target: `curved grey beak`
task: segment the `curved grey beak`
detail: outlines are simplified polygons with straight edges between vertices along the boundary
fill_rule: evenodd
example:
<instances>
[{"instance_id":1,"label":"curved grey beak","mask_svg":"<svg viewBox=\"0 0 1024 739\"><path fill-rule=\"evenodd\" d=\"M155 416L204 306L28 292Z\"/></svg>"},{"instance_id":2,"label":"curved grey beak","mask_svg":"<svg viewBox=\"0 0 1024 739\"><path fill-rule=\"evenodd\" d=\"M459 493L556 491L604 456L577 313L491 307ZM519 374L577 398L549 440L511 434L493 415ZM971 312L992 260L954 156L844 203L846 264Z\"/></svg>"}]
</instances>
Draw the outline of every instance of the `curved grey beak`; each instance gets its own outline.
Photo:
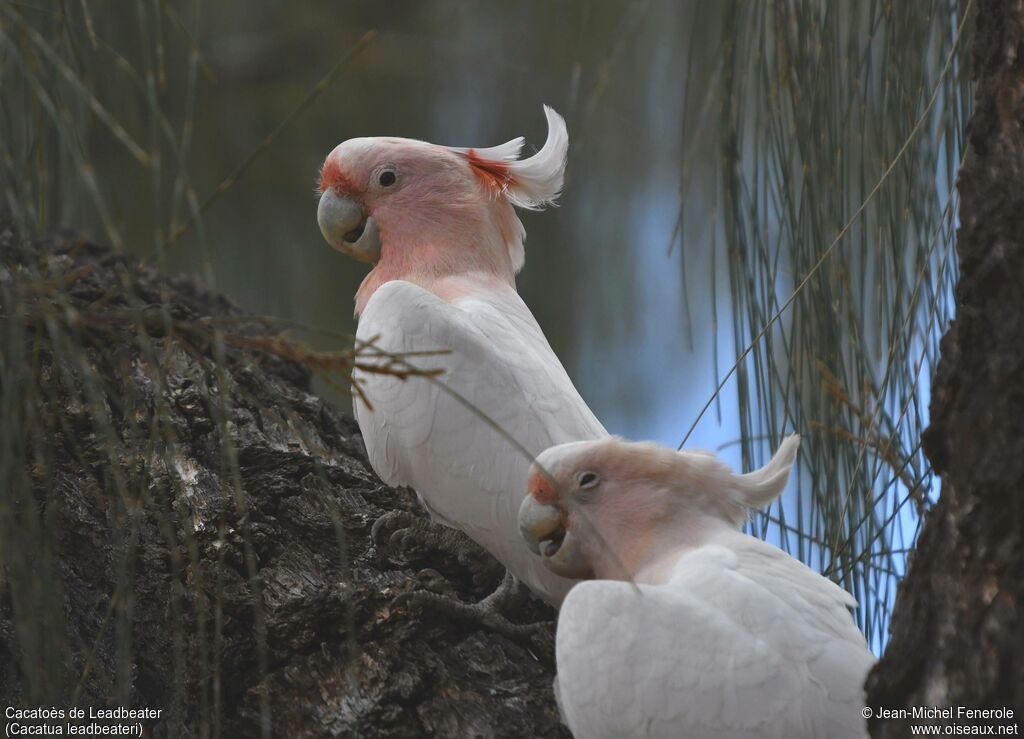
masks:
<instances>
[{"instance_id":1,"label":"curved grey beak","mask_svg":"<svg viewBox=\"0 0 1024 739\"><path fill-rule=\"evenodd\" d=\"M541 503L531 495L526 495L519 510L518 521L520 532L530 550L541 556L546 567L556 574L571 578L585 578L592 576L592 568L580 550L574 535L566 526L563 512L558 507Z\"/></svg>"},{"instance_id":2,"label":"curved grey beak","mask_svg":"<svg viewBox=\"0 0 1024 739\"><path fill-rule=\"evenodd\" d=\"M376 223L372 217L364 217L361 207L355 201L338 195L329 189L321 195L318 207L317 219L323 236L332 247L360 261L374 263L380 259L381 249L380 238Z\"/></svg>"},{"instance_id":3,"label":"curved grey beak","mask_svg":"<svg viewBox=\"0 0 1024 739\"><path fill-rule=\"evenodd\" d=\"M542 555L540 543L557 536L563 527L561 511L557 507L540 503L531 495L527 495L524 499L518 514L518 520L520 532L531 551L538 555Z\"/></svg>"}]
</instances>

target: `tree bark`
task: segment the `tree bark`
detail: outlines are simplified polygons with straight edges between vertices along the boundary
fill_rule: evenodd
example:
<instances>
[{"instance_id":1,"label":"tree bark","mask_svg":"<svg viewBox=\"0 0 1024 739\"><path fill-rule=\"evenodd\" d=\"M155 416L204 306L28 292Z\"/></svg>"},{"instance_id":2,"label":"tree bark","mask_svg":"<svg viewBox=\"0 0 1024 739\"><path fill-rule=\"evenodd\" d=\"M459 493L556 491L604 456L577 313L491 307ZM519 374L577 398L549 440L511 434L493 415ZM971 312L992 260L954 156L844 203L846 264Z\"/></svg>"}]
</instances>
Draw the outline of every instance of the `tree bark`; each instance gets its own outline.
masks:
<instances>
[{"instance_id":1,"label":"tree bark","mask_svg":"<svg viewBox=\"0 0 1024 739\"><path fill-rule=\"evenodd\" d=\"M867 681L867 705L874 708L953 707L954 719L937 723L977 723L956 716L957 708L1010 708L1014 718L979 722L1008 725L1024 722L1024 467L1024 97L1024 4L1017 0L978 0L972 60L977 87L974 112L968 126L966 161L959 175L960 225L956 240L961 269L956 294L956 317L941 343L941 357L932 389L931 424L924 436L925 451L942 480L941 497L929 514L896 602L890 645ZM874 720L869 724L873 738L909 737L909 725L927 722L911 719Z\"/></svg>"},{"instance_id":2,"label":"tree bark","mask_svg":"<svg viewBox=\"0 0 1024 739\"><path fill-rule=\"evenodd\" d=\"M8 229L0 235L0 299L3 481L0 497L0 707L128 706L161 709L160 719L144 723L150 736L564 737L553 694L553 610L536 602L520 604L517 620L549 622L535 643L517 643L475 625L391 604L397 594L426 584L473 601L493 590L504 570L484 552L472 561L421 548L404 553L374 545L369 527L386 510L420 511L412 491L387 488L369 467L356 424L310 391L310 374L265 327L220 297L77 238L58 238L44 247L21 242Z\"/></svg>"}]
</instances>

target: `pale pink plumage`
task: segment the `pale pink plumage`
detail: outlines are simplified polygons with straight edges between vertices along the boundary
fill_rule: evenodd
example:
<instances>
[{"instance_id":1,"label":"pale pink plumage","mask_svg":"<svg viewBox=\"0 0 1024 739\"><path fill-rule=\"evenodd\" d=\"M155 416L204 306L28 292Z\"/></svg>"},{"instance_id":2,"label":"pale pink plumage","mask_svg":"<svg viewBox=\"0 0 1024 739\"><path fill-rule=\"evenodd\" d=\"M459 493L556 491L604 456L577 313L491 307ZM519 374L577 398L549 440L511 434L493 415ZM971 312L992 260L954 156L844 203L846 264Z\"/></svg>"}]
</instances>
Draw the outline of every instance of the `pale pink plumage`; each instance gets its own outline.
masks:
<instances>
[{"instance_id":1,"label":"pale pink plumage","mask_svg":"<svg viewBox=\"0 0 1024 739\"><path fill-rule=\"evenodd\" d=\"M494 279L514 286L514 275L523 267L525 231L512 206L536 209L552 203L561 191L568 141L564 122L551 108L544 106L549 125L549 138L539 152L523 161L517 158L524 141L521 137L494 148L458 148L399 138L356 138L343 142L327 156L321 172L321 190L331 188L362 203L366 211L372 213L381 230L382 256L356 293L356 314L360 314L376 289L390 280L403 279L433 292L435 283L449 278L478 279L484 284ZM373 176L385 166L397 169L398 185L382 189Z\"/></svg>"},{"instance_id":2,"label":"pale pink plumage","mask_svg":"<svg viewBox=\"0 0 1024 739\"><path fill-rule=\"evenodd\" d=\"M561 607L556 638L557 692L563 716L575 736L596 739L620 737L721 739L864 739L867 735L862 711L864 678L874 660L848 611L857 604L848 593L777 548L737 530L750 507L766 505L779 494L786 483L800 440L792 435L764 468L739 476L708 452L684 452L614 439L566 444L542 452L528 482L532 497L524 502L524 534L538 531L543 509L569 530L543 529L555 544L539 548L547 558L580 559L562 551L572 547L598 577L573 587Z\"/></svg>"},{"instance_id":3,"label":"pale pink plumage","mask_svg":"<svg viewBox=\"0 0 1024 739\"><path fill-rule=\"evenodd\" d=\"M386 483L413 487L435 519L465 531L538 594L557 604L574 581L553 575L521 546L516 520L530 462L507 438L514 438L531 456L556 443L602 437L607 433L579 395L515 287L515 273L522 267L525 232L513 206L538 208L553 201L561 189L568 142L564 121L547 107L548 140L536 155L520 161L521 138L492 148L450 148L408 139L368 138L345 141L329 154L322 171L322 188L361 205L364 216L373 218L380 235L380 257L357 291L358 341L376 340L377 347L393 354L442 351L442 355L412 359L416 365L443 370L439 383L417 376L406 380L358 370L354 373L373 409L357 399L355 408L372 466ZM378 177L383 167L395 172L397 181L385 188Z\"/></svg>"}]
</instances>

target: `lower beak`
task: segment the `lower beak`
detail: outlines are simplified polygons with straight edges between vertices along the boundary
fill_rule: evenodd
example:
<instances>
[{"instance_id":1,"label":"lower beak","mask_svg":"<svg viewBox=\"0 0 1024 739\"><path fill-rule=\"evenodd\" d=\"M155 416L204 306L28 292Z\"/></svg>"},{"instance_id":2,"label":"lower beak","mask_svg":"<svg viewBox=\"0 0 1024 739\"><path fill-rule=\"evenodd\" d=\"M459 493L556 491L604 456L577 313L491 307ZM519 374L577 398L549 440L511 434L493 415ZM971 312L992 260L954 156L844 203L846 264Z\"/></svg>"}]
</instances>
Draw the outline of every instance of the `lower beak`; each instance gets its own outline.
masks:
<instances>
[{"instance_id":1,"label":"lower beak","mask_svg":"<svg viewBox=\"0 0 1024 739\"><path fill-rule=\"evenodd\" d=\"M586 578L592 576L592 568L579 548L576 538L566 526L563 512L557 507L541 503L531 495L527 495L521 505L518 516L520 532L529 548L541 557L546 567L556 574L571 578Z\"/></svg>"},{"instance_id":2,"label":"lower beak","mask_svg":"<svg viewBox=\"0 0 1024 739\"><path fill-rule=\"evenodd\" d=\"M560 542L564 535L564 529L561 510L554 506L540 503L531 495L527 495L520 508L518 518L520 532L530 549L536 554L542 555L541 542L545 542L547 550L552 542Z\"/></svg>"},{"instance_id":3,"label":"lower beak","mask_svg":"<svg viewBox=\"0 0 1024 739\"><path fill-rule=\"evenodd\" d=\"M374 263L380 259L381 249L380 238L376 223L372 217L364 216L362 208L352 199L340 196L329 189L321 195L318 207L317 219L323 236L332 247L360 261Z\"/></svg>"}]
</instances>

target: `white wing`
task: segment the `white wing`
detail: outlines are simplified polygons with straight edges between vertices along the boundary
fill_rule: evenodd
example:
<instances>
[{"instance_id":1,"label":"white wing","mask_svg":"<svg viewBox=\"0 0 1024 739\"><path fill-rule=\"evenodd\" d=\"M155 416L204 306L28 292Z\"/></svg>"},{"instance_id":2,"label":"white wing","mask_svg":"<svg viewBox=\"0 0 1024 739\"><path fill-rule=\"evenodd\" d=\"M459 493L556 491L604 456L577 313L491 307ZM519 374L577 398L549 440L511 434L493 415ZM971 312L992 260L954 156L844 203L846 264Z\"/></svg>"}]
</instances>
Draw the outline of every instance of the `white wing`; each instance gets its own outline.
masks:
<instances>
[{"instance_id":1,"label":"white wing","mask_svg":"<svg viewBox=\"0 0 1024 739\"><path fill-rule=\"evenodd\" d=\"M494 298L466 297L448 303L430 292L405 281L391 281L376 290L360 318L357 337L364 341L379 335L377 346L393 354L447 349L446 355L409 358L415 366L445 370L436 382L418 376L403 380L364 372L356 374L373 409L356 400L357 415L372 466L387 484L412 486L436 518L469 534L537 593L557 604L572 582L546 571L540 560L525 547L518 532L516 516L525 491L530 461L473 409L477 409L534 455L555 444L607 435L575 389L530 312L512 288ZM452 389L461 399L445 392L440 383Z\"/></svg>"},{"instance_id":2,"label":"white wing","mask_svg":"<svg viewBox=\"0 0 1024 739\"><path fill-rule=\"evenodd\" d=\"M609 737L674 737L730 739L815 738L857 739L867 736L862 710L864 678L874 660L847 609L853 598L782 551L746 536L749 541L738 549L715 546L704 547L682 557L672 581L662 586L641 585L639 595L628 582L600 581L583 582L569 593L560 612L556 642L559 696L564 717L577 739Z\"/></svg>"}]
</instances>

